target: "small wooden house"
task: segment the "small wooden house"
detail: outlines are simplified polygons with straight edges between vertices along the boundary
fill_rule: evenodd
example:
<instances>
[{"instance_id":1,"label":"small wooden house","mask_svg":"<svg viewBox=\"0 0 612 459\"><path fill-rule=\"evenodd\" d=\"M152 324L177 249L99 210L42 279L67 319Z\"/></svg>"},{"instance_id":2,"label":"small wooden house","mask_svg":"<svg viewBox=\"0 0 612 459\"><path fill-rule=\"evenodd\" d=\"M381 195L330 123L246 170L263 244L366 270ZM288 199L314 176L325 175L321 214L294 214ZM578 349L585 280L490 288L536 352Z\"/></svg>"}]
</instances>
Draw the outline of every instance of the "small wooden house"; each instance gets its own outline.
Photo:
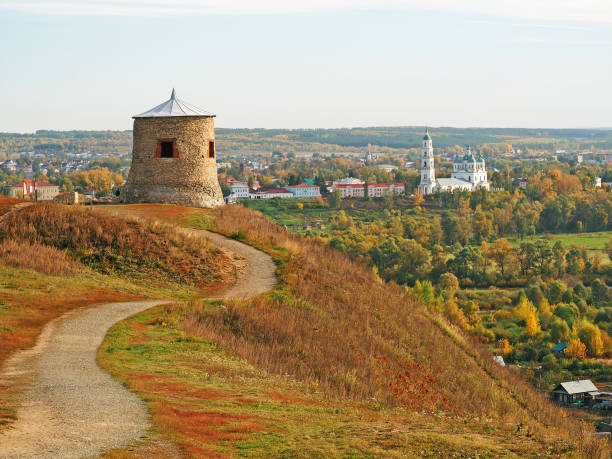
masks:
<instances>
[{"instance_id":1,"label":"small wooden house","mask_svg":"<svg viewBox=\"0 0 612 459\"><path fill-rule=\"evenodd\" d=\"M551 348L552 352L556 355L563 355L567 346L567 344L563 343L557 343L556 345Z\"/></svg>"},{"instance_id":2,"label":"small wooden house","mask_svg":"<svg viewBox=\"0 0 612 459\"><path fill-rule=\"evenodd\" d=\"M591 393L597 393L598 391L597 387L593 384L591 380L579 380L577 381L561 382L550 394L552 399L559 402L569 404L581 401L585 402L593 398Z\"/></svg>"}]
</instances>

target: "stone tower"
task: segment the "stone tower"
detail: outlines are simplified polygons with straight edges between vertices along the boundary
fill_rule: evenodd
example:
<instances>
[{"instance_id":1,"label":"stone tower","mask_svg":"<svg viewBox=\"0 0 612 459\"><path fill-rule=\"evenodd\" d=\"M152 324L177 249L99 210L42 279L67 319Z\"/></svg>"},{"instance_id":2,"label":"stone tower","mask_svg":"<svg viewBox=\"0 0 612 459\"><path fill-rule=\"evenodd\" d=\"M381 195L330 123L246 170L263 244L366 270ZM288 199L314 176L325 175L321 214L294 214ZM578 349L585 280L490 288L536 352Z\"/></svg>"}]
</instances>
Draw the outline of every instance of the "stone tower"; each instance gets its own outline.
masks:
<instances>
[{"instance_id":1,"label":"stone tower","mask_svg":"<svg viewBox=\"0 0 612 459\"><path fill-rule=\"evenodd\" d=\"M423 136L421 163L421 179L419 187L419 192L424 195L432 193L436 183L435 174L433 150L432 140L427 129L424 138Z\"/></svg>"},{"instance_id":2,"label":"stone tower","mask_svg":"<svg viewBox=\"0 0 612 459\"><path fill-rule=\"evenodd\" d=\"M132 163L126 184L121 193L121 201L128 203L144 202L169 203L198 207L215 207L223 204L223 199L217 176L214 125L214 114L202 110L177 98L173 89L169 100L141 114L134 116Z\"/></svg>"}]
</instances>

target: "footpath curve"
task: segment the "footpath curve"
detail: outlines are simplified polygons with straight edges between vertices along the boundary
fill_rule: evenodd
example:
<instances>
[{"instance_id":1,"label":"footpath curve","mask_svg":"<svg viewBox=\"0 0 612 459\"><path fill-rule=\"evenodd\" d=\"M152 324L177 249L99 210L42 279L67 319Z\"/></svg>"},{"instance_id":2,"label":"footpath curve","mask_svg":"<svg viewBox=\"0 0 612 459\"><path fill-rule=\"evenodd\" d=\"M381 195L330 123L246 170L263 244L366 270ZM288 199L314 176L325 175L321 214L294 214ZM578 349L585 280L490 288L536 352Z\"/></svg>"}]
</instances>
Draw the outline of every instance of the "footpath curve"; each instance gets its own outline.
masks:
<instances>
[{"instance_id":1,"label":"footpath curve","mask_svg":"<svg viewBox=\"0 0 612 459\"><path fill-rule=\"evenodd\" d=\"M141 311L168 302L167 300L154 300L103 304L70 312L46 325L34 349L17 352L6 363L0 373L0 384L8 385L20 383L25 379L32 382L22 398L16 421L5 431L0 434L0 458L62 457L69 458L97 456L108 449L126 446L143 437L151 426L147 409L143 401L99 368L96 363L96 353L108 330L115 323ZM186 229L189 233L207 238L210 242L243 262L236 283L220 294L215 299L245 298L269 291L276 283L274 262L270 256L252 247L207 231Z\"/></svg>"}]
</instances>

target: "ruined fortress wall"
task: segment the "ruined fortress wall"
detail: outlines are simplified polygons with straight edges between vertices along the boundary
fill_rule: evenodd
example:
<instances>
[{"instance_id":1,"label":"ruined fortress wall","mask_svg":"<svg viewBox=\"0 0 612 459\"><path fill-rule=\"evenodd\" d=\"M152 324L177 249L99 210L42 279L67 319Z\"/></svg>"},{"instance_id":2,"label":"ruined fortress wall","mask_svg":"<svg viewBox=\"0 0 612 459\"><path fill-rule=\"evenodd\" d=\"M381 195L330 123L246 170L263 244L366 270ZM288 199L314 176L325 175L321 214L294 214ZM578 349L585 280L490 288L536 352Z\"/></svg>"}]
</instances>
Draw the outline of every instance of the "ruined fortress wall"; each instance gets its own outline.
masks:
<instances>
[{"instance_id":1,"label":"ruined fortress wall","mask_svg":"<svg viewBox=\"0 0 612 459\"><path fill-rule=\"evenodd\" d=\"M132 164L126 185L121 194L121 201L130 203L141 202L171 203L199 207L215 207L223 204L223 199L217 176L216 158L208 158L208 140L214 138L214 117L159 117L157 118L134 118ZM154 157L159 139L176 139L178 158L166 158Z\"/></svg>"}]
</instances>

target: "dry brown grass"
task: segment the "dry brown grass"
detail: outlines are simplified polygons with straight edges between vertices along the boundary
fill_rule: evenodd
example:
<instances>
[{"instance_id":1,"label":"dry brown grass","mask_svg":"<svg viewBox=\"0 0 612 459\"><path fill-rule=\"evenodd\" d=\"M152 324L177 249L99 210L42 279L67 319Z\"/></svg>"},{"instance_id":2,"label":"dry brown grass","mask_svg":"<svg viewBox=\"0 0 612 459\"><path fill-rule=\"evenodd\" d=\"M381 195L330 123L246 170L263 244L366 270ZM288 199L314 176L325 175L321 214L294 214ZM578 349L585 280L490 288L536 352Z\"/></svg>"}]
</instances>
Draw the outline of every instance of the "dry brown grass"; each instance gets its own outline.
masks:
<instances>
[{"instance_id":1,"label":"dry brown grass","mask_svg":"<svg viewBox=\"0 0 612 459\"><path fill-rule=\"evenodd\" d=\"M187 235L173 227L159 222L122 218L83 208L52 203L37 203L8 217L2 232L2 239L19 241L52 247L65 252L71 257L104 274L116 274L133 278L160 281L171 281L201 287L210 287L222 283L231 273L227 259L217 248L208 245L204 239Z\"/></svg>"},{"instance_id":2,"label":"dry brown grass","mask_svg":"<svg viewBox=\"0 0 612 459\"><path fill-rule=\"evenodd\" d=\"M9 212L13 207L14 205L24 201L22 200L9 197L5 196L0 196L0 216L5 214Z\"/></svg>"},{"instance_id":3,"label":"dry brown grass","mask_svg":"<svg viewBox=\"0 0 612 459\"><path fill-rule=\"evenodd\" d=\"M238 233L256 245L287 250L279 276L283 286L273 294L239 302L232 302L219 309L195 308L185 323L190 331L217 342L256 365L278 374L289 374L318 386L331 396L339 396L367 403L400 406L417 411L445 411L461 416L494 419L501 430L519 430L527 436L547 441L574 442L577 436L581 451L590 457L605 457L610 452L588 437L588 429L567 417L512 370L495 364L489 351L448 324L445 319L416 301L395 284L383 284L368 270L332 249L288 233L258 213L235 206L228 206L214 212L218 231L228 234Z\"/></svg>"},{"instance_id":4,"label":"dry brown grass","mask_svg":"<svg viewBox=\"0 0 612 459\"><path fill-rule=\"evenodd\" d=\"M21 242L13 240L4 240L0 245L0 262L8 266L30 269L47 274L56 276L72 274L79 265L79 263L67 257L66 253L55 248L35 243Z\"/></svg>"}]
</instances>

